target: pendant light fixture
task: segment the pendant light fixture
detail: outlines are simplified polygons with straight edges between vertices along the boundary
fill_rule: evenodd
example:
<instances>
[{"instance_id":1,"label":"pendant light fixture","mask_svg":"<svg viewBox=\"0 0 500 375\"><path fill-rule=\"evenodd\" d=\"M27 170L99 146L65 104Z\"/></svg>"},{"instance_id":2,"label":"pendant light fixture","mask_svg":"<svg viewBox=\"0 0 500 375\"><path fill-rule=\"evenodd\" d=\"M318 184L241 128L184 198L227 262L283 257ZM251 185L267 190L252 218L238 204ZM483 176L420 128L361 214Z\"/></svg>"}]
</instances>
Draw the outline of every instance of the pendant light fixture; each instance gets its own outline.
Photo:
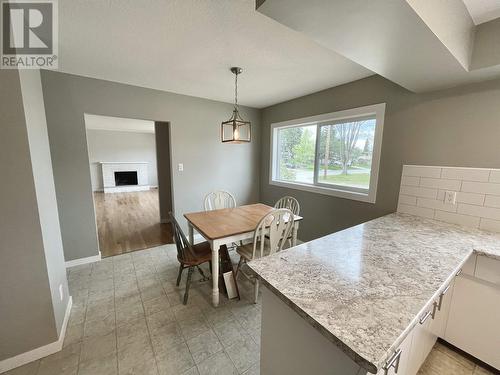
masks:
<instances>
[{"instance_id":1,"label":"pendant light fixture","mask_svg":"<svg viewBox=\"0 0 500 375\"><path fill-rule=\"evenodd\" d=\"M242 68L238 67L233 67L229 70L235 75L235 99L233 113L230 119L226 121L221 123L221 138L222 142L227 143L237 143L250 142L251 138L251 123L242 119L239 113L238 106L238 75L242 73Z\"/></svg>"}]
</instances>

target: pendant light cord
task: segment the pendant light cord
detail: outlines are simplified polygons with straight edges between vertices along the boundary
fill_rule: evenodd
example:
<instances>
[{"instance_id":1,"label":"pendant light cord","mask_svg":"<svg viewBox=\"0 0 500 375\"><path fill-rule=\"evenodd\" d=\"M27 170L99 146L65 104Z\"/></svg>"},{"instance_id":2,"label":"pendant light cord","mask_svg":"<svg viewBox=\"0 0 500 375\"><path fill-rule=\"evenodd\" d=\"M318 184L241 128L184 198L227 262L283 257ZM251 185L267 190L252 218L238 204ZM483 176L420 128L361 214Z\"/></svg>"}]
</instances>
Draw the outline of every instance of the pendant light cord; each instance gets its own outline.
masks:
<instances>
[{"instance_id":1,"label":"pendant light cord","mask_svg":"<svg viewBox=\"0 0 500 375\"><path fill-rule=\"evenodd\" d=\"M236 73L235 76L235 109L238 109L238 73Z\"/></svg>"}]
</instances>

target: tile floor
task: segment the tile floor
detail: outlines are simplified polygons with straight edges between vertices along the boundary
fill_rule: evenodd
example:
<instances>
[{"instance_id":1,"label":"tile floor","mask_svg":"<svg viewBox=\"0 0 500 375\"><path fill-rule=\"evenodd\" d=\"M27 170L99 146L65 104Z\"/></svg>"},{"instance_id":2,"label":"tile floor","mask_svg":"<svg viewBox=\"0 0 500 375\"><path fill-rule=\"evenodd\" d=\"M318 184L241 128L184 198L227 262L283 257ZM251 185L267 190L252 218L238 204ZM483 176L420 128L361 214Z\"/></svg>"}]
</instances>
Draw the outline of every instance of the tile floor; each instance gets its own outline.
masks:
<instances>
[{"instance_id":1,"label":"tile floor","mask_svg":"<svg viewBox=\"0 0 500 375\"><path fill-rule=\"evenodd\" d=\"M175 375L221 375L230 374L255 375L259 373L261 305L252 303L253 293L252 285L245 280L239 282L242 299L229 301L221 295L221 306L215 310L210 304L211 294L211 282L194 282L187 306L181 304L186 271L179 289L175 285L178 268L174 244L112 257L93 264L74 267L68 270L68 278L73 302L73 306L62 351L8 372L6 375ZM488 373L438 343L421 370L420 374L433 375L460 374L475 375Z\"/></svg>"}]
</instances>

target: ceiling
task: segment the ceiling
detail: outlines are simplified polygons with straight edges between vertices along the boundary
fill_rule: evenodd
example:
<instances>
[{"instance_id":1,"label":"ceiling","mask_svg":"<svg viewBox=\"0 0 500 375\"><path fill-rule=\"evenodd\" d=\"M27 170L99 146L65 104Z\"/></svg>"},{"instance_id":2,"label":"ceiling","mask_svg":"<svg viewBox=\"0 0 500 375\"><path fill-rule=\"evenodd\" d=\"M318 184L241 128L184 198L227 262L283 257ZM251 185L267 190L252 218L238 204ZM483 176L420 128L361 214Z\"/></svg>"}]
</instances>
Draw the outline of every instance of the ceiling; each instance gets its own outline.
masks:
<instances>
[{"instance_id":1,"label":"ceiling","mask_svg":"<svg viewBox=\"0 0 500 375\"><path fill-rule=\"evenodd\" d=\"M462 0L408 0L404 1L382 0L378 1L358 0L266 0L260 3L258 11L314 40L319 44L346 57L364 67L410 90L418 93L438 90L470 83L500 78L500 18L480 25L475 25L468 10Z\"/></svg>"},{"instance_id":2,"label":"ceiling","mask_svg":"<svg viewBox=\"0 0 500 375\"><path fill-rule=\"evenodd\" d=\"M121 131L124 132L149 133L155 133L154 125L154 121L114 117L97 115L84 114L86 129L95 130Z\"/></svg>"},{"instance_id":3,"label":"ceiling","mask_svg":"<svg viewBox=\"0 0 500 375\"><path fill-rule=\"evenodd\" d=\"M228 69L232 66L241 66L245 70L239 80L239 103L260 108L372 75L371 71L333 51L327 49L306 37L255 11L255 0L110 0L106 1L88 0L65 0L59 2L59 71L227 102L232 102L234 97L234 77Z\"/></svg>"},{"instance_id":4,"label":"ceiling","mask_svg":"<svg viewBox=\"0 0 500 375\"><path fill-rule=\"evenodd\" d=\"M500 0L463 0L475 24L478 25L500 17Z\"/></svg>"}]
</instances>

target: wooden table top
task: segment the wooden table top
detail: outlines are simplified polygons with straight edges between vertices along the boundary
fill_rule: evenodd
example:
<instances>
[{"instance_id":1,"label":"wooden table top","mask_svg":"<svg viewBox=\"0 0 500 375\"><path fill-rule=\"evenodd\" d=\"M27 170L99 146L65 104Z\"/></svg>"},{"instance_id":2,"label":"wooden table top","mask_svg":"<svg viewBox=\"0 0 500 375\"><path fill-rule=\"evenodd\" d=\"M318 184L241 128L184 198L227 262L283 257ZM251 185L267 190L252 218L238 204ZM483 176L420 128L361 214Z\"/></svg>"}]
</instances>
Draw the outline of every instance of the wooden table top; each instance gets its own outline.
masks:
<instances>
[{"instance_id":1,"label":"wooden table top","mask_svg":"<svg viewBox=\"0 0 500 375\"><path fill-rule=\"evenodd\" d=\"M253 231L261 219L274 208L264 204L259 203L224 209L183 214L185 217L200 234L208 240L213 240L228 237L239 234ZM303 218L299 216L295 216L293 220L297 221Z\"/></svg>"}]
</instances>

